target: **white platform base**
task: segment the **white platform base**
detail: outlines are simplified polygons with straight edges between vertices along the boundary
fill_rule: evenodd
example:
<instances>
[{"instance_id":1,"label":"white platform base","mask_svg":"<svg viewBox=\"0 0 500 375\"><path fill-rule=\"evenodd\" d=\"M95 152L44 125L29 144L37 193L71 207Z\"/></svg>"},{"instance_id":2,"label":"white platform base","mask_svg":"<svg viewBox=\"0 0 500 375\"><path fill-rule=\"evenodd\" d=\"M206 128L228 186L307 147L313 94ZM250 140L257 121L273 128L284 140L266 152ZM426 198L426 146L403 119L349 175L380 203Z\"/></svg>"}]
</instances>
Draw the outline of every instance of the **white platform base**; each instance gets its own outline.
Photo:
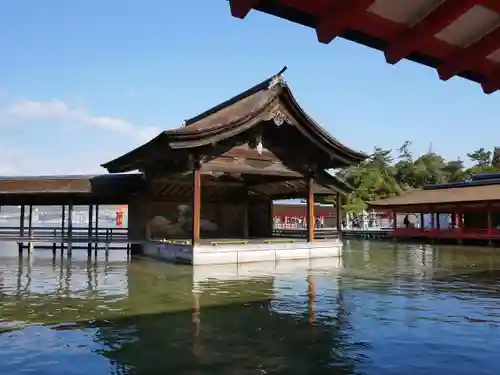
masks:
<instances>
[{"instance_id":1,"label":"white platform base","mask_svg":"<svg viewBox=\"0 0 500 375\"><path fill-rule=\"evenodd\" d=\"M196 246L149 241L143 242L143 251L145 255L171 262L196 265L219 264L232 264L299 259L325 258L340 257L342 254L342 243L337 239L331 239L327 240L319 240L312 243L303 242L283 243L273 243L269 244L263 243L234 244L212 245L200 245Z\"/></svg>"}]
</instances>

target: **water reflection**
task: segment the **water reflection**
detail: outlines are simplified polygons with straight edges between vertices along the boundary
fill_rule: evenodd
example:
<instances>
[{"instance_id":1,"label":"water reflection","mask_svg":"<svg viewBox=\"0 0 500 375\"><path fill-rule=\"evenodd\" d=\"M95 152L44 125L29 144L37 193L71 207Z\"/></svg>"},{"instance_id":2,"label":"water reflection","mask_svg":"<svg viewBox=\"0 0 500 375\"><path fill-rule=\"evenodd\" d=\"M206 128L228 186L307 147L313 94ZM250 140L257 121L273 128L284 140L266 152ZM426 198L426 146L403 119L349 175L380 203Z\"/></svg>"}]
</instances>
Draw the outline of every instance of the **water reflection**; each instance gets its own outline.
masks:
<instances>
[{"instance_id":1,"label":"water reflection","mask_svg":"<svg viewBox=\"0 0 500 375\"><path fill-rule=\"evenodd\" d=\"M500 325L500 309L498 299L500 261L495 250L487 249L412 246L349 241L343 260L326 260L201 267L176 266L145 259L126 260L126 255L88 260L82 251L82 257L53 259L40 255L30 259L0 258L0 320L4 330L0 337L0 373L18 374L30 371L40 374L227 374L399 374L403 373L428 374L497 374L498 370L496 348L500 341L496 333Z\"/></svg>"}]
</instances>

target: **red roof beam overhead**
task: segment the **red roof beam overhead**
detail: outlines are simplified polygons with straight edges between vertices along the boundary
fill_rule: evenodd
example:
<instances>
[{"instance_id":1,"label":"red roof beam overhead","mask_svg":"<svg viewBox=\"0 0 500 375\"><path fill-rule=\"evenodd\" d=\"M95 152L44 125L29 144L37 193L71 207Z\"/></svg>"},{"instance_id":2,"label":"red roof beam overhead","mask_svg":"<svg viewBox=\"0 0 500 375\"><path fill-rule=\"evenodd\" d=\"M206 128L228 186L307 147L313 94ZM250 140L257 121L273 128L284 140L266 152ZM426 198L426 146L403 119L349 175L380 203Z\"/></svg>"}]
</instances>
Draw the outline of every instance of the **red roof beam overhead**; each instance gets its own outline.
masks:
<instances>
[{"instance_id":1,"label":"red roof beam overhead","mask_svg":"<svg viewBox=\"0 0 500 375\"><path fill-rule=\"evenodd\" d=\"M243 19L247 16L250 11L251 10L259 4L260 0L230 0L230 5L231 15L234 17L238 18Z\"/></svg>"},{"instance_id":2,"label":"red roof beam overhead","mask_svg":"<svg viewBox=\"0 0 500 375\"><path fill-rule=\"evenodd\" d=\"M448 26L453 22L471 9L475 5L473 1L469 0L448 0L437 4L436 8L432 9L409 28L397 35L394 39L390 41L385 51L385 56L388 63L394 64L407 57L412 52L418 49L433 38L435 34Z\"/></svg>"},{"instance_id":3,"label":"red roof beam overhead","mask_svg":"<svg viewBox=\"0 0 500 375\"><path fill-rule=\"evenodd\" d=\"M394 65L405 58L437 69L439 77L445 81L455 76L460 76L481 84L484 92L488 94L500 89L500 0L230 0L232 16L244 18L252 8L315 29L319 42L329 43L339 36L358 43L383 51L388 62Z\"/></svg>"},{"instance_id":4,"label":"red roof beam overhead","mask_svg":"<svg viewBox=\"0 0 500 375\"><path fill-rule=\"evenodd\" d=\"M366 10L370 6L376 1L374 0L353 0L347 1L343 0L334 2L324 13L324 16L319 21L316 27L317 39L322 43L328 44L342 33L346 29L351 25L357 23L359 18Z\"/></svg>"}]
</instances>

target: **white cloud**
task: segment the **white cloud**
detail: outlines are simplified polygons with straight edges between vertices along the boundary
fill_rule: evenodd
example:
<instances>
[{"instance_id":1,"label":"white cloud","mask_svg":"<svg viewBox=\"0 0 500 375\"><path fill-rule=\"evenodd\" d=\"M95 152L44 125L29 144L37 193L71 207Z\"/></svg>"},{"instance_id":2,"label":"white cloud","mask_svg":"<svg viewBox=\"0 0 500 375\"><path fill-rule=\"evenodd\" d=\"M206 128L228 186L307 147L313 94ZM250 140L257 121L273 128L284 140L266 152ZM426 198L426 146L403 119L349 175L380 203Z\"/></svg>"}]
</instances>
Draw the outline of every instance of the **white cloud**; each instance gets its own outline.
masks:
<instances>
[{"instance_id":1,"label":"white cloud","mask_svg":"<svg viewBox=\"0 0 500 375\"><path fill-rule=\"evenodd\" d=\"M4 123L24 123L46 121L54 121L69 126L74 125L90 127L129 136L143 140L148 140L158 133L159 129L153 126L138 126L118 117L104 116L97 116L93 115L83 108L70 107L65 101L53 100L45 102L26 100L22 100L10 104L0 110L0 116Z\"/></svg>"},{"instance_id":2,"label":"white cloud","mask_svg":"<svg viewBox=\"0 0 500 375\"><path fill-rule=\"evenodd\" d=\"M85 174L106 173L99 165L111 159L152 138L161 131L157 127L138 125L118 117L93 114L82 106L73 106L61 100L42 101L20 100L0 106L0 175ZM9 129L29 130L35 124L48 124L56 125L56 129L71 129L77 133L73 139L79 141L73 144L65 142L56 148L50 148L48 139L60 139L60 133L56 130L53 136L49 133L46 139L39 141L28 133L12 134ZM78 134L92 136L78 138ZM19 143L17 137L21 138ZM110 138L113 142L109 143Z\"/></svg>"}]
</instances>

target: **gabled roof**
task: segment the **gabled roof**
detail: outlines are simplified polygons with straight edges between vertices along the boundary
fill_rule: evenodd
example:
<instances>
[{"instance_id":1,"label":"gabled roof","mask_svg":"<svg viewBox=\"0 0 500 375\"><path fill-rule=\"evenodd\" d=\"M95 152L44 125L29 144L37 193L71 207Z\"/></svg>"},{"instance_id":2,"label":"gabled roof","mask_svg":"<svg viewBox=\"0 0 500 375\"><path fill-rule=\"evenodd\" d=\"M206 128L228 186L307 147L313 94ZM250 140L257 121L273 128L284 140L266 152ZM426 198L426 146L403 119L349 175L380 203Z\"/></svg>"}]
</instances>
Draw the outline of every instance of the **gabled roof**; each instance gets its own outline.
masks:
<instances>
[{"instance_id":1,"label":"gabled roof","mask_svg":"<svg viewBox=\"0 0 500 375\"><path fill-rule=\"evenodd\" d=\"M346 165L358 164L368 157L364 154L348 148L330 135L305 112L298 104L284 80L282 74L286 69L286 67L278 73L245 91L218 105L186 121L185 126L180 128L163 132L149 142L107 163L101 165L111 173L128 171L128 164L139 158L152 149L158 148L165 152L184 149L190 149L216 143L222 140L230 138L244 132L266 120L271 120L271 116L283 116L275 121L290 122L308 139L334 158L341 160Z\"/></svg>"},{"instance_id":2,"label":"gabled roof","mask_svg":"<svg viewBox=\"0 0 500 375\"><path fill-rule=\"evenodd\" d=\"M253 9L315 29L320 42L329 43L337 37L341 37L383 51L388 63L395 64L405 58L437 69L439 78L446 81L454 76L459 76L480 83L485 93L492 93L500 88L500 0L329 0L301 1L279 0L262 0L258 1L238 0L229 0L232 15L238 18L243 18Z\"/></svg>"}]
</instances>

